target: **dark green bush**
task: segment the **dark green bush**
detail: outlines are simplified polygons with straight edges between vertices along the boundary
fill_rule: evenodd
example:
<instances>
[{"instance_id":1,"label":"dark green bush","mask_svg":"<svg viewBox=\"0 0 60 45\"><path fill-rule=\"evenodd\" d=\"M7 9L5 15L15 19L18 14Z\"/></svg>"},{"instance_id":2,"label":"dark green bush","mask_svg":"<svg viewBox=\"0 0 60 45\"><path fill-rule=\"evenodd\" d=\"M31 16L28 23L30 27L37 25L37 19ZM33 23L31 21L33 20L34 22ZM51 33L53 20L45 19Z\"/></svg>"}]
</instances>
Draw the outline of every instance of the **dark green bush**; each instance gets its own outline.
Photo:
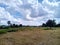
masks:
<instances>
[{"instance_id":1,"label":"dark green bush","mask_svg":"<svg viewBox=\"0 0 60 45\"><path fill-rule=\"evenodd\" d=\"M11 29L13 30L9 30L6 32L15 32L19 30Z\"/></svg>"}]
</instances>

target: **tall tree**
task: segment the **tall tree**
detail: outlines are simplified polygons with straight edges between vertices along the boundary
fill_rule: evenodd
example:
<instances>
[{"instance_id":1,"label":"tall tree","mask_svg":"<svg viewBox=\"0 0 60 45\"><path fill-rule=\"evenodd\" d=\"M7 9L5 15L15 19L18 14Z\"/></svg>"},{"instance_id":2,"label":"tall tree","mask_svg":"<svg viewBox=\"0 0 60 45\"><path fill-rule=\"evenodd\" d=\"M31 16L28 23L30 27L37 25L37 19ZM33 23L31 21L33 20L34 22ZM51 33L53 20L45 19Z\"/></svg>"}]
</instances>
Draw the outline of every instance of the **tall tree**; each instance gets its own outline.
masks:
<instances>
[{"instance_id":1,"label":"tall tree","mask_svg":"<svg viewBox=\"0 0 60 45\"><path fill-rule=\"evenodd\" d=\"M60 23L56 25L56 27L60 27Z\"/></svg>"},{"instance_id":2,"label":"tall tree","mask_svg":"<svg viewBox=\"0 0 60 45\"><path fill-rule=\"evenodd\" d=\"M46 24L44 23L43 22L42 27L46 27Z\"/></svg>"},{"instance_id":3,"label":"tall tree","mask_svg":"<svg viewBox=\"0 0 60 45\"><path fill-rule=\"evenodd\" d=\"M49 20L46 22L46 26L49 27L50 27L51 30L51 27L55 27L56 23L55 20Z\"/></svg>"},{"instance_id":4,"label":"tall tree","mask_svg":"<svg viewBox=\"0 0 60 45\"><path fill-rule=\"evenodd\" d=\"M10 26L11 25L11 21L7 21L8 26Z\"/></svg>"},{"instance_id":5,"label":"tall tree","mask_svg":"<svg viewBox=\"0 0 60 45\"><path fill-rule=\"evenodd\" d=\"M22 24L20 24L19 27L22 27Z\"/></svg>"},{"instance_id":6,"label":"tall tree","mask_svg":"<svg viewBox=\"0 0 60 45\"><path fill-rule=\"evenodd\" d=\"M52 20L53 24L52 26L55 27L56 25L56 24L55 20Z\"/></svg>"}]
</instances>

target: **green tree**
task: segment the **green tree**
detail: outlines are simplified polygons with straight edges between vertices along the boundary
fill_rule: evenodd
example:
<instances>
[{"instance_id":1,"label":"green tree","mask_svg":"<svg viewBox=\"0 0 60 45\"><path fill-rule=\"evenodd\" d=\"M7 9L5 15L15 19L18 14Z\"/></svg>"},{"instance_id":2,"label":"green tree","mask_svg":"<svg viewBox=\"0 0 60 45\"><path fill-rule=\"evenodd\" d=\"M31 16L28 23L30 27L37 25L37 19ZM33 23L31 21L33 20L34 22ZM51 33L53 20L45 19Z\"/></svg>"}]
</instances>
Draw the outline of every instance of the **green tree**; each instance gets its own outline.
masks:
<instances>
[{"instance_id":1,"label":"green tree","mask_svg":"<svg viewBox=\"0 0 60 45\"><path fill-rule=\"evenodd\" d=\"M19 27L22 27L22 24L20 24Z\"/></svg>"},{"instance_id":2,"label":"green tree","mask_svg":"<svg viewBox=\"0 0 60 45\"><path fill-rule=\"evenodd\" d=\"M42 27L46 27L46 24L44 23L43 22Z\"/></svg>"},{"instance_id":3,"label":"green tree","mask_svg":"<svg viewBox=\"0 0 60 45\"><path fill-rule=\"evenodd\" d=\"M46 26L49 27L50 27L51 30L51 27L55 27L56 23L55 20L49 20L46 22Z\"/></svg>"},{"instance_id":4,"label":"green tree","mask_svg":"<svg viewBox=\"0 0 60 45\"><path fill-rule=\"evenodd\" d=\"M8 26L10 26L11 25L11 21L7 21Z\"/></svg>"}]
</instances>

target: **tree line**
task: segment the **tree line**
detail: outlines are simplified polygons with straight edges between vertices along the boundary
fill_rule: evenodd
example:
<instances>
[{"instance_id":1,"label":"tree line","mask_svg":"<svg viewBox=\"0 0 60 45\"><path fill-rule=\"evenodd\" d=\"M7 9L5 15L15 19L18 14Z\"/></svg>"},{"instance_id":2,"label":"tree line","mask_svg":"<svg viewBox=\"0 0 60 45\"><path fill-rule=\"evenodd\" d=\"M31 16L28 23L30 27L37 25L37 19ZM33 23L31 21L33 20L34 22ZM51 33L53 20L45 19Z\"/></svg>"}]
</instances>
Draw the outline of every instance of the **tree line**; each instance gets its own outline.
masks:
<instances>
[{"instance_id":1,"label":"tree line","mask_svg":"<svg viewBox=\"0 0 60 45\"><path fill-rule=\"evenodd\" d=\"M7 23L9 27L22 27L22 24L16 25L18 24L12 24L11 21L8 21Z\"/></svg>"},{"instance_id":2,"label":"tree line","mask_svg":"<svg viewBox=\"0 0 60 45\"><path fill-rule=\"evenodd\" d=\"M49 28L54 27L60 27L60 23L58 24L56 24L55 20L50 20L50 18L47 22L42 24L43 25L39 27L51 27ZM3 29L7 28L12 27L10 28L20 27L25 26L21 24L17 25L18 24L12 24L11 21L7 21L8 26L2 25L1 27L0 25L0 29L1 29L5 28ZM28 26L27 24L26 26Z\"/></svg>"},{"instance_id":3,"label":"tree line","mask_svg":"<svg viewBox=\"0 0 60 45\"><path fill-rule=\"evenodd\" d=\"M11 28L23 27L22 26L22 24L16 25L18 24L12 24L11 21L7 21L8 26L2 25L1 27L0 25L0 29L6 29L10 27Z\"/></svg>"},{"instance_id":4,"label":"tree line","mask_svg":"<svg viewBox=\"0 0 60 45\"><path fill-rule=\"evenodd\" d=\"M56 20L50 20L50 18L47 22L42 24L42 27L60 27L60 23L58 24L54 21Z\"/></svg>"}]
</instances>

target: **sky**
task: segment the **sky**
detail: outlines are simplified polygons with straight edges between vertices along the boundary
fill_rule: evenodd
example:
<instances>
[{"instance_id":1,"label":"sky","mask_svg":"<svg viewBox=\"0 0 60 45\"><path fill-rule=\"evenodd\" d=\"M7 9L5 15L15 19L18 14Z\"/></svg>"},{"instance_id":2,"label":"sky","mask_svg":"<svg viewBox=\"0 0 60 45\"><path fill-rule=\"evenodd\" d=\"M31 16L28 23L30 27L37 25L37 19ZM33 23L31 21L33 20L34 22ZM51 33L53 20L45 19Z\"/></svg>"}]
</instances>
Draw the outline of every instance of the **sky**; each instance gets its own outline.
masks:
<instances>
[{"instance_id":1,"label":"sky","mask_svg":"<svg viewBox=\"0 0 60 45\"><path fill-rule=\"evenodd\" d=\"M0 24L3 25L7 25L7 21L11 21L11 23L19 24L28 25L32 25L36 26L41 25L41 24L46 22L48 19L52 19L56 20L56 23L60 23L60 0L0 0Z\"/></svg>"}]
</instances>

